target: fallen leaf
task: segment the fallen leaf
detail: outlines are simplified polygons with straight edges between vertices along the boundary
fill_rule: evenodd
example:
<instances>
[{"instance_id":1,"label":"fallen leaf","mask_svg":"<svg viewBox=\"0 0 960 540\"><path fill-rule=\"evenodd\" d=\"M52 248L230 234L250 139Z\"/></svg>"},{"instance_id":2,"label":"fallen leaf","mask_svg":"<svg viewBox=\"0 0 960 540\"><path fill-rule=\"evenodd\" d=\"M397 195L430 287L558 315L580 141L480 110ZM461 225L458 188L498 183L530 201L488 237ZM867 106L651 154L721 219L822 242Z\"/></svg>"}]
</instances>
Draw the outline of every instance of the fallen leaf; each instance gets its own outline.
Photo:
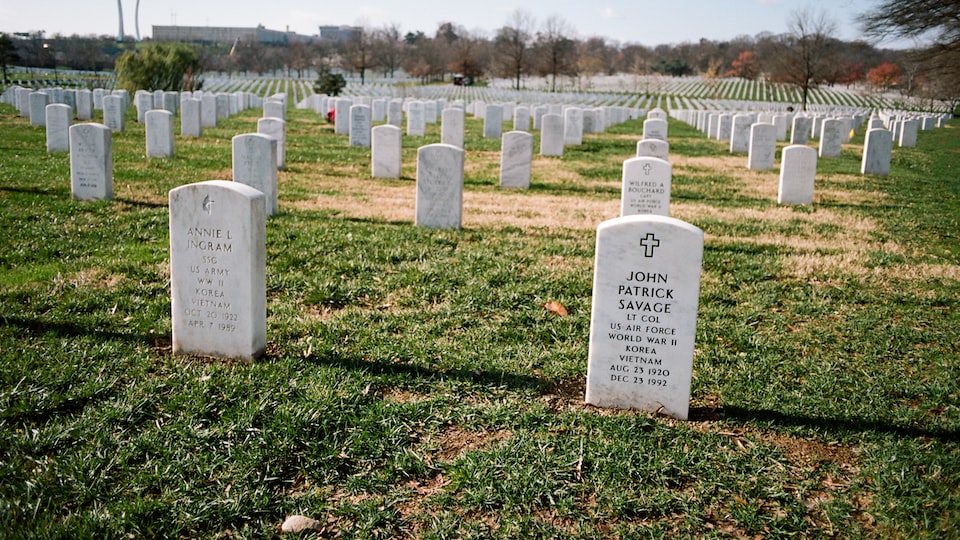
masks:
<instances>
[{"instance_id":1,"label":"fallen leaf","mask_svg":"<svg viewBox=\"0 0 960 540\"><path fill-rule=\"evenodd\" d=\"M300 515L292 515L287 517L283 523L279 526L279 531L284 533L291 532L299 532L307 530L320 530L322 527L320 522L308 517Z\"/></svg>"},{"instance_id":2,"label":"fallen leaf","mask_svg":"<svg viewBox=\"0 0 960 540\"><path fill-rule=\"evenodd\" d=\"M564 306L558 302L554 301L550 301L542 306L547 310L557 314L561 316L567 316L568 312Z\"/></svg>"}]
</instances>

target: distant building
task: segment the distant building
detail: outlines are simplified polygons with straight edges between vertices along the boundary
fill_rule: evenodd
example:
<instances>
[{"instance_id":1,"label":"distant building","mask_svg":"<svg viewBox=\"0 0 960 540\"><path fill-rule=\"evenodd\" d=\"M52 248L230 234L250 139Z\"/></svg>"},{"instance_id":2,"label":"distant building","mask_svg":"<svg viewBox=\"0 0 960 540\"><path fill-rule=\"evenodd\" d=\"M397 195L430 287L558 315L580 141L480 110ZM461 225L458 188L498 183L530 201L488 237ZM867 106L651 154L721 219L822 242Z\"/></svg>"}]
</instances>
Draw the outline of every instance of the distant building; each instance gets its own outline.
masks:
<instances>
[{"instance_id":1,"label":"distant building","mask_svg":"<svg viewBox=\"0 0 960 540\"><path fill-rule=\"evenodd\" d=\"M340 43L348 41L353 37L355 33L360 31L361 27L343 26L319 26L319 39L325 41L330 41Z\"/></svg>"},{"instance_id":2,"label":"distant building","mask_svg":"<svg viewBox=\"0 0 960 540\"><path fill-rule=\"evenodd\" d=\"M255 27L165 26L154 25L152 35L154 41L165 41L231 45L237 41L255 42L272 45L284 45L294 42L311 42L316 40L317 36L307 36L288 31L282 31L266 29L262 25Z\"/></svg>"}]
</instances>

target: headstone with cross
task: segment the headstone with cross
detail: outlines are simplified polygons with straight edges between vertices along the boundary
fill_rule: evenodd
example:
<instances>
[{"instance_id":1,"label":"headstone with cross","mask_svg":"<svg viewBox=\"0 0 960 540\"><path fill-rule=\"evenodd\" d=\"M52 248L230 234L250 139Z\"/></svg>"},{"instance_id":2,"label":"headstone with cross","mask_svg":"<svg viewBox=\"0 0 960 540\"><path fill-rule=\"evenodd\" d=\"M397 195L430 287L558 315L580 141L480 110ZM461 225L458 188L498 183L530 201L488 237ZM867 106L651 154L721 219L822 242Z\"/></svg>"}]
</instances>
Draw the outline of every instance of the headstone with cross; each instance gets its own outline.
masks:
<instances>
[{"instance_id":1,"label":"headstone with cross","mask_svg":"<svg viewBox=\"0 0 960 540\"><path fill-rule=\"evenodd\" d=\"M621 216L644 214L669 215L669 210L672 176L672 167L670 163L662 159L651 157L637 157L626 160L623 165L622 174Z\"/></svg>"},{"instance_id":2,"label":"headstone with cross","mask_svg":"<svg viewBox=\"0 0 960 540\"><path fill-rule=\"evenodd\" d=\"M702 229L671 217L652 215L618 217L601 223L597 232L586 394L586 402L601 407L644 410L684 419L688 417L704 237Z\"/></svg>"},{"instance_id":3,"label":"headstone with cross","mask_svg":"<svg viewBox=\"0 0 960 540\"><path fill-rule=\"evenodd\" d=\"M169 215L172 328L173 353L249 359L262 355L266 345L265 231L266 199L261 191L241 183L218 180L183 185L169 192Z\"/></svg>"}]
</instances>

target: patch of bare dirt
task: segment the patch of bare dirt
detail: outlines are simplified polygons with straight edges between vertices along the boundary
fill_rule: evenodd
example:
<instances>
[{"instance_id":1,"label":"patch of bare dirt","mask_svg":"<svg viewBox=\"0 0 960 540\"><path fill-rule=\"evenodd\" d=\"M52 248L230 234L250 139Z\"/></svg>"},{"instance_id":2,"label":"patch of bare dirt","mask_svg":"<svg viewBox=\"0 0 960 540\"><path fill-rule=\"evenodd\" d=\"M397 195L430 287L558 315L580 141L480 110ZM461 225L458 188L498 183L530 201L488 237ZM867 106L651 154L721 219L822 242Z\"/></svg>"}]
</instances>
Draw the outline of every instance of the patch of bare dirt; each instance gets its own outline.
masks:
<instances>
[{"instance_id":1,"label":"patch of bare dirt","mask_svg":"<svg viewBox=\"0 0 960 540\"><path fill-rule=\"evenodd\" d=\"M493 447L498 443L508 439L514 434L510 431L504 430L473 432L464 430L458 426L452 426L439 436L439 449L436 456L440 461L451 461L471 451Z\"/></svg>"}]
</instances>

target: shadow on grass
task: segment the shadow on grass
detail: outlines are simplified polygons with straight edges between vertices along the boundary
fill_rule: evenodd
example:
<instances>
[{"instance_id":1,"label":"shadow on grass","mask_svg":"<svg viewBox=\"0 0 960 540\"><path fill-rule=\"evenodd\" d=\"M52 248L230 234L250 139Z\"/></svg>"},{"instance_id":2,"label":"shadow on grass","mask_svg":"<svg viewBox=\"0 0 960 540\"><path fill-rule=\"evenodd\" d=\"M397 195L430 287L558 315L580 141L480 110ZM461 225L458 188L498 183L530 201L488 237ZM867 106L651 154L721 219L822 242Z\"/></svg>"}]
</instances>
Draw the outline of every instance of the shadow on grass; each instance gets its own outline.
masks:
<instances>
[{"instance_id":1,"label":"shadow on grass","mask_svg":"<svg viewBox=\"0 0 960 540\"><path fill-rule=\"evenodd\" d=\"M59 337L93 337L105 340L116 340L144 344L150 346L157 346L157 340L163 339L163 335L126 333L95 328L94 325L82 324L74 322L56 322L33 319L17 316L2 316L0 320L0 326L7 327L16 327L27 331L32 334L53 334Z\"/></svg>"},{"instance_id":2,"label":"shadow on grass","mask_svg":"<svg viewBox=\"0 0 960 540\"><path fill-rule=\"evenodd\" d=\"M727 420L735 422L766 423L773 426L788 427L797 427L823 431L837 432L890 434L900 437L937 439L942 442L960 442L960 431L942 428L932 428L926 429L921 427L897 425L889 422L852 417L844 418L834 418L792 414L766 409L755 410L742 407L734 407L726 406L719 410L707 410L703 409L691 410L691 419L708 420L712 411Z\"/></svg>"},{"instance_id":3,"label":"shadow on grass","mask_svg":"<svg viewBox=\"0 0 960 540\"><path fill-rule=\"evenodd\" d=\"M333 354L314 354L306 358L307 362L328 366L334 366L353 371L365 371L380 376L397 376L408 378L413 382L436 382L453 379L485 386L505 387L515 391L527 390L540 392L547 391L551 382L534 376L500 370L479 370L457 369L443 370L425 366L393 361L389 362L341 356Z\"/></svg>"}]
</instances>

